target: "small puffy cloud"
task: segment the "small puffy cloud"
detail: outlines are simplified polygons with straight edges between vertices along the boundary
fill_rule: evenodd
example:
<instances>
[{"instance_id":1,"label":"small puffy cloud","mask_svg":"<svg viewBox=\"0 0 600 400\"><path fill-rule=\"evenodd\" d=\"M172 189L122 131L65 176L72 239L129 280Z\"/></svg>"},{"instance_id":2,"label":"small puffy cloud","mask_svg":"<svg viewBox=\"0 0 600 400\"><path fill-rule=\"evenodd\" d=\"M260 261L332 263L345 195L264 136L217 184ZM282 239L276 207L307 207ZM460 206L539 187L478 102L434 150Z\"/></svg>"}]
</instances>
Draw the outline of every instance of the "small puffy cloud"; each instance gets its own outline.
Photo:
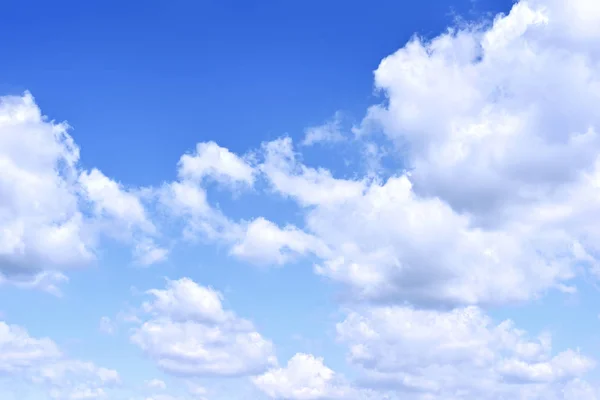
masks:
<instances>
[{"instance_id":1,"label":"small puffy cloud","mask_svg":"<svg viewBox=\"0 0 600 400\"><path fill-rule=\"evenodd\" d=\"M223 295L212 288L201 286L189 278L183 278L175 281L167 281L167 285L166 289L153 289L146 291L152 298L151 300L143 303L142 308L145 312L158 316L163 316L175 321L182 321L191 320L204 321L210 323L222 323L233 316L231 313L224 310L222 306Z\"/></svg>"},{"instance_id":2,"label":"small puffy cloud","mask_svg":"<svg viewBox=\"0 0 600 400\"><path fill-rule=\"evenodd\" d=\"M262 375L252 378L253 383L262 391L271 398L293 400L312 400L349 398L351 390L343 380L337 377L333 370L324 365L322 358L317 358L309 354L298 353L291 358L285 367L272 369Z\"/></svg>"},{"instance_id":3,"label":"small puffy cloud","mask_svg":"<svg viewBox=\"0 0 600 400\"><path fill-rule=\"evenodd\" d=\"M142 306L148 317L132 333L131 340L153 359L162 370L176 376L240 376L261 373L276 362L272 343L261 336L255 329L251 322L237 316L231 311L223 309L221 294L209 288L203 287L187 278L169 282L166 289L155 289L147 292L153 298Z\"/></svg>"},{"instance_id":4,"label":"small puffy cloud","mask_svg":"<svg viewBox=\"0 0 600 400\"><path fill-rule=\"evenodd\" d=\"M458 308L451 311L420 310L405 306L380 306L349 312L345 320L337 325L338 339L349 347L348 361L362 369L365 381L373 387L390 386L409 392L418 392L444 398L459 391L464 394L460 398L500 398L534 386L538 392L545 390L559 390L565 383L582 377L595 365L594 361L576 351L568 350L553 355L551 351L551 337L544 333L535 338L530 338L525 331L516 328L510 320L496 324L477 307Z\"/></svg>"},{"instance_id":5,"label":"small puffy cloud","mask_svg":"<svg viewBox=\"0 0 600 400\"><path fill-rule=\"evenodd\" d=\"M206 178L211 178L220 183L230 185L238 183L242 183L250 186L254 183L255 177L255 172L253 168L250 164L227 149L219 146L214 142L197 143L195 152L191 154L185 154L180 158L178 173L180 180L190 180L195 182L199 182Z\"/></svg>"},{"instance_id":6,"label":"small puffy cloud","mask_svg":"<svg viewBox=\"0 0 600 400\"><path fill-rule=\"evenodd\" d=\"M319 126L308 127L305 131L305 136L301 145L308 146L323 142L339 142L345 139L341 131L342 115L339 111L335 113L332 119Z\"/></svg>"}]
</instances>

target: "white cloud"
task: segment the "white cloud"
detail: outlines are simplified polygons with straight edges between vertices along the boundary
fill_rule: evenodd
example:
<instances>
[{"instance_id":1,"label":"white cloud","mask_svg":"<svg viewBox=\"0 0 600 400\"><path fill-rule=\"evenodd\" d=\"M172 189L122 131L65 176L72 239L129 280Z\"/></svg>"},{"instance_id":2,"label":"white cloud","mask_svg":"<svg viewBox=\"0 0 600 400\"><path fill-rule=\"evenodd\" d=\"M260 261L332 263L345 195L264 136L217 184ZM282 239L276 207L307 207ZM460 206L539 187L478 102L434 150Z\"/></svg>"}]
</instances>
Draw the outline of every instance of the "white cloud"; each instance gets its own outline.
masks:
<instances>
[{"instance_id":1,"label":"white cloud","mask_svg":"<svg viewBox=\"0 0 600 400\"><path fill-rule=\"evenodd\" d=\"M302 142L302 145L309 146L322 142L339 142L345 139L341 131L342 115L339 111L335 113L332 119L319 126L308 127L305 131L305 136Z\"/></svg>"},{"instance_id":2,"label":"white cloud","mask_svg":"<svg viewBox=\"0 0 600 400\"><path fill-rule=\"evenodd\" d=\"M99 240L106 235L131 240L131 235L137 231L145 236L154 233L155 229L138 197L97 170L85 171L78 169L79 149L69 134L69 126L65 123L58 123L43 116L30 93L26 93L22 96L0 96L0 167L3 171L0 178L0 283L7 283L22 287L37 287L59 295L58 283L67 280L63 271L87 265L96 259L96 250Z\"/></svg>"},{"instance_id":3,"label":"white cloud","mask_svg":"<svg viewBox=\"0 0 600 400\"><path fill-rule=\"evenodd\" d=\"M322 358L317 358L309 354L298 353L289 360L286 367L272 369L262 375L252 378L254 384L271 398L293 400L312 400L342 398L349 398L352 391L343 380L337 377L333 370L324 365Z\"/></svg>"},{"instance_id":4,"label":"white cloud","mask_svg":"<svg viewBox=\"0 0 600 400\"><path fill-rule=\"evenodd\" d=\"M264 263L281 265L286 263L301 255L306 255L311 253L322 254L326 254L328 250L326 246L317 238L304 232L296 227L289 225L282 229L273 223L260 217L245 226L245 232L242 240L237 242L232 248L231 252L238 257L255 262L260 264Z\"/></svg>"},{"instance_id":5,"label":"white cloud","mask_svg":"<svg viewBox=\"0 0 600 400\"><path fill-rule=\"evenodd\" d=\"M67 399L71 400L86 399L94 399L107 397L107 389L119 383L120 379L118 373L114 370L98 367L90 362L85 362L69 360L65 360L42 366L38 370L33 372L33 381L39 384L43 384L47 387L51 398L59 400Z\"/></svg>"},{"instance_id":6,"label":"white cloud","mask_svg":"<svg viewBox=\"0 0 600 400\"><path fill-rule=\"evenodd\" d=\"M27 92L23 97L11 96L0 97L0 195L0 280L23 282L32 281L45 270L56 271L87 264L94 259L93 244L85 226L84 218L78 207L78 199L74 183L77 176L77 164L79 157L79 150L68 133L68 126L43 117L32 96Z\"/></svg>"},{"instance_id":7,"label":"white cloud","mask_svg":"<svg viewBox=\"0 0 600 400\"><path fill-rule=\"evenodd\" d=\"M251 322L236 316L232 311L224 310L221 303L222 295L214 290L199 285L187 278L176 281L169 281L166 290L153 289L147 292L153 299L143 304L143 308L150 317L134 330L131 337L132 342L154 359L159 367L169 373L180 376L240 376L261 373L267 368L276 363L272 343L264 338L256 331Z\"/></svg>"},{"instance_id":8,"label":"white cloud","mask_svg":"<svg viewBox=\"0 0 600 400\"><path fill-rule=\"evenodd\" d=\"M179 181L172 182L162 187L159 191L159 197L161 204L167 208L172 215L185 221L183 236L189 241L193 241L199 238L208 240L214 242L218 242L222 241L227 243L237 239L241 234L241 230L237 223L231 220L218 209L212 207L208 202L206 192L200 185L190 181Z\"/></svg>"},{"instance_id":9,"label":"white cloud","mask_svg":"<svg viewBox=\"0 0 600 400\"><path fill-rule=\"evenodd\" d=\"M496 325L481 309L473 306L446 311L420 310L405 306L380 306L349 312L345 320L337 325L338 339L349 346L348 361L362 368L366 381L373 386L391 386L409 392L418 392L448 398L453 393L463 393L458 398L488 398L493 399L513 396L523 390L533 387L537 393L560 390L564 383L581 377L596 365L594 361L573 350L567 350L554 355L551 351L551 337L544 333L535 338L529 338L526 332L516 328L510 320Z\"/></svg>"},{"instance_id":10,"label":"white cloud","mask_svg":"<svg viewBox=\"0 0 600 400\"><path fill-rule=\"evenodd\" d=\"M26 330L18 326L12 325L8 325L5 321L0 321L0 371L7 373L14 373L23 371L35 367L41 363L51 361L60 358L62 354L55 343L51 340L47 338L43 338L39 339L31 337Z\"/></svg>"},{"instance_id":11,"label":"white cloud","mask_svg":"<svg viewBox=\"0 0 600 400\"><path fill-rule=\"evenodd\" d=\"M154 232L155 228L151 221L147 217L146 212L139 198L132 193L126 190L118 183L110 179L97 169L93 169L89 172L84 170L79 177L79 181L86 196L92 204L97 215L112 219L119 223L123 223L128 230L138 227L143 231Z\"/></svg>"},{"instance_id":12,"label":"white cloud","mask_svg":"<svg viewBox=\"0 0 600 400\"><path fill-rule=\"evenodd\" d=\"M133 249L133 258L136 263L142 266L147 266L156 264L165 261L169 254L169 250L163 247L158 246L153 239L147 237L143 237L136 242Z\"/></svg>"},{"instance_id":13,"label":"white cloud","mask_svg":"<svg viewBox=\"0 0 600 400\"><path fill-rule=\"evenodd\" d=\"M388 137L409 147L408 162L412 168L411 178L416 194L441 198L457 211L472 214L474 224L486 228L504 228L511 223L519 223L533 232L551 230L562 236L560 247L581 246L589 255L597 252L598 179L599 129L600 120L594 106L600 98L600 75L597 68L600 54L590 42L599 40L600 31L590 21L600 21L597 4L591 1L540 1L518 2L508 15L496 19L493 26L452 31L426 43L416 39L383 61L375 73L376 86L387 94L387 105L373 107L364 121L364 127L379 125Z\"/></svg>"},{"instance_id":14,"label":"white cloud","mask_svg":"<svg viewBox=\"0 0 600 400\"><path fill-rule=\"evenodd\" d=\"M42 386L53 399L66 400L88 399L104 397L111 386L120 382L119 374L115 370L99 367L90 362L84 362L67 358L50 338L34 338L23 328L0 321L0 372L15 379L25 379L30 382Z\"/></svg>"},{"instance_id":15,"label":"white cloud","mask_svg":"<svg viewBox=\"0 0 600 400\"><path fill-rule=\"evenodd\" d=\"M136 263L146 266L163 261L167 258L168 250L157 245L152 237L158 233L154 224L150 219L140 197L135 191L126 189L122 185L107 177L97 169L81 172L79 179L83 196L91 205L94 211L95 223L100 231L116 238L133 244L133 256Z\"/></svg>"},{"instance_id":16,"label":"white cloud","mask_svg":"<svg viewBox=\"0 0 600 400\"><path fill-rule=\"evenodd\" d=\"M211 288L201 286L189 278L184 278L174 281L167 281L167 289L151 289L146 292L153 297L151 300L143 303L142 308L144 311L153 315L167 317L172 320L177 321L197 320L212 323L223 323L228 319L234 317L231 313L224 310L222 306L223 295Z\"/></svg>"},{"instance_id":17,"label":"white cloud","mask_svg":"<svg viewBox=\"0 0 600 400\"><path fill-rule=\"evenodd\" d=\"M325 245L319 240L291 225L281 228L275 224L261 217L248 221L237 222L230 219L219 210L209 204L206 191L202 184L203 177L211 177L223 183L243 182L249 185L254 183L256 171L241 158L212 142L207 143L198 143L196 154L182 156L179 165L179 180L165 185L157 191L159 200L174 216L185 219L184 237L193 240L199 238L226 244L231 247L230 252L237 257L259 264L269 264L280 265L293 260L295 257L313 252L321 254L327 251Z\"/></svg>"},{"instance_id":18,"label":"white cloud","mask_svg":"<svg viewBox=\"0 0 600 400\"><path fill-rule=\"evenodd\" d=\"M255 172L253 168L250 164L227 149L219 146L214 142L197 143L195 154L184 154L179 161L178 175L181 180L190 180L196 182L200 182L206 177L212 178L221 183L231 185L237 183L242 183L250 186L254 183L255 177Z\"/></svg>"},{"instance_id":19,"label":"white cloud","mask_svg":"<svg viewBox=\"0 0 600 400\"><path fill-rule=\"evenodd\" d=\"M308 168L297 161L293 148L292 139L286 137L263 144L263 149L265 160L259 167L269 181L276 192L294 199L303 206L326 205L333 205L342 203L346 200L360 195L365 188L365 183L358 181L335 179L328 170Z\"/></svg>"},{"instance_id":20,"label":"white cloud","mask_svg":"<svg viewBox=\"0 0 600 400\"><path fill-rule=\"evenodd\" d=\"M565 242L563 232L515 223L508 224L502 229L488 230L473 226L473 216L459 213L441 199L422 197L415 193L409 176L394 176L386 181L350 181L333 178L327 171L311 169L298 164L294 159L290 139L282 139L266 145L266 162L260 167L280 193L294 197L302 207L310 204L305 217L307 233L314 243L319 243L321 250L309 249L324 261L317 267L317 272L345 283L355 291L353 297L367 299L397 299L429 304L450 303L459 304L490 303L528 299L573 278L571 263L579 257L572 249L572 242ZM292 239L280 233L276 248L282 248L286 242L293 243ZM266 246L272 240L254 236ZM505 272L500 276L494 273L501 265Z\"/></svg>"}]
</instances>

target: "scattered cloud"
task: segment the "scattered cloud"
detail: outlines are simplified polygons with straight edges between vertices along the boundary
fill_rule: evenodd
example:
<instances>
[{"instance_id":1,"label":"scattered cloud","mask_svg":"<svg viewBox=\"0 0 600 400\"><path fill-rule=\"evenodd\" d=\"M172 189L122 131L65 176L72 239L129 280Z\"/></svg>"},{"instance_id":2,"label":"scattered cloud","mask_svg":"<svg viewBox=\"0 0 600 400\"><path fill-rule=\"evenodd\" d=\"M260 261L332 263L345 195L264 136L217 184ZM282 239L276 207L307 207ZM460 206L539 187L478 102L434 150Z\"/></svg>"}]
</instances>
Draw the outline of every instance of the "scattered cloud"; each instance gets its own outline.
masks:
<instances>
[{"instance_id":1,"label":"scattered cloud","mask_svg":"<svg viewBox=\"0 0 600 400\"><path fill-rule=\"evenodd\" d=\"M142 324L133 330L130 340L155 361L158 367L167 372L176 376L242 376L260 373L270 366L277 363L272 343L261 336L255 329L252 323L235 315L232 311L225 310L222 305L222 295L210 288L204 287L187 278L174 281L168 281L166 289L154 289L147 292L151 299L142 305L147 317Z\"/></svg>"},{"instance_id":2,"label":"scattered cloud","mask_svg":"<svg viewBox=\"0 0 600 400\"><path fill-rule=\"evenodd\" d=\"M342 133L342 113L338 111L333 117L322 125L310 127L305 130L305 136L302 142L302 146L311 146L317 143L330 142L339 142L344 140L344 137Z\"/></svg>"},{"instance_id":3,"label":"scattered cloud","mask_svg":"<svg viewBox=\"0 0 600 400\"><path fill-rule=\"evenodd\" d=\"M251 322L225 307L222 293L186 278L166 281L166 288L148 290L137 311L117 316L131 324L130 340L164 372L179 378L245 377L269 398L294 400L357 399L383 400L519 399L582 400L599 398L598 388L586 381L595 361L576 349L554 349L548 332L533 336L510 321L494 322L488 307L537 299L550 291L575 293L578 274L600 277L600 148L598 103L600 99L600 5L588 0L521 0L492 23L455 27L428 41L417 37L383 60L374 72L375 86L386 99L370 108L354 132L367 166L366 174L341 177L324 167L307 165L289 136L263 143L251 156L237 154L213 142L198 143L193 152L180 157L175 180L144 189L129 187L95 169L81 168L80 153L67 125L45 118L30 94L0 97L0 285L40 289L58 295L69 271L97 262L103 242L113 239L130 247L134 263L147 266L167 260L170 249L162 245L160 211L183 226L182 238L226 245L230 255L257 264L285 265L306 256L314 263L314 271L343 287L345 318L336 327L338 341L347 347L347 361L357 371L357 381L349 381L312 354L296 353L284 367L277 362L273 343L262 336ZM49 338L35 338L22 328L0 321L0 373L40 384L52 399L108 398L111 386L120 382L118 372L69 358ZM263 191L289 199L300 209L301 221L271 221L258 214L236 221L208 197L211 184L231 190ZM340 112L323 125L307 128L299 147L343 141ZM383 177L380 160L401 148L405 168ZM99 323L102 333L115 333L114 321L104 316ZM165 382L155 379L145 385L154 391L166 390ZM173 399L173 395L161 392L146 399ZM208 391L198 385L191 394L204 397ZM381 135L395 147L383 148L377 137Z\"/></svg>"},{"instance_id":4,"label":"scattered cloud","mask_svg":"<svg viewBox=\"0 0 600 400\"><path fill-rule=\"evenodd\" d=\"M211 178L222 184L233 185L237 183L241 183L252 186L255 179L255 170L247 161L239 157L225 148L221 147L214 142L197 143L195 152L191 154L186 154L182 156L179 162L178 175L181 180L199 182L206 178Z\"/></svg>"},{"instance_id":5,"label":"scattered cloud","mask_svg":"<svg viewBox=\"0 0 600 400\"><path fill-rule=\"evenodd\" d=\"M52 399L92 399L105 397L109 389L120 382L119 374L115 370L99 367L92 363L75 360L67 358L59 348L55 342L48 338L34 338L24 328L14 325L10 325L0 320L0 373L5 376L9 376L15 379L24 379L43 388Z\"/></svg>"}]
</instances>

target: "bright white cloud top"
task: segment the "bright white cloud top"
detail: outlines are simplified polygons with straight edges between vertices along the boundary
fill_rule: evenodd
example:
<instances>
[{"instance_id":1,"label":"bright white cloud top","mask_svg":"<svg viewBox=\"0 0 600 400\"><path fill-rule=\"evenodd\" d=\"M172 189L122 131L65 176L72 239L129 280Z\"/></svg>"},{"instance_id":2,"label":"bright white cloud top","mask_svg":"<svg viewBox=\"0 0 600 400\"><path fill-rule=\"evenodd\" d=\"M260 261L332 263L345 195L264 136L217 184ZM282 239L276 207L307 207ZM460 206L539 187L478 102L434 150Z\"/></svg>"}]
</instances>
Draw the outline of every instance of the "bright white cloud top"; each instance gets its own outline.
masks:
<instances>
[{"instance_id":1,"label":"bright white cloud top","mask_svg":"<svg viewBox=\"0 0 600 400\"><path fill-rule=\"evenodd\" d=\"M509 13L486 23L461 24L428 41L416 37L383 60L373 75L385 101L369 108L350 134L342 130L340 113L321 126L309 128L298 142L284 135L239 154L212 141L197 143L192 152L182 152L175 179L148 187L128 187L95 168L86 167L69 125L44 116L31 94L0 97L0 289L42 290L58 296L73 270L102 267L103 254L110 245L130 248L132 264L146 266L168 262L174 246L216 246L237 262L283 270L300 261L339 293L341 315L329 328L347 356L343 371L335 371L321 355L296 351L282 358L274 341L247 315L226 306L228 294L170 270L164 287L154 288L140 283L122 314L103 317L94 327L113 337L121 332L159 372L191 388L184 396L168 394L172 385L156 377L146 377L140 390L122 378L125 373L67 356L51 338L36 338L19 326L0 321L0 374L43 389L53 399L123 398L133 390L140 399L224 399L202 387L206 380L239 379L265 398L294 400L359 399L457 400L462 399L600 399L595 355L582 352L576 344L554 343L551 332L527 332L510 320L493 319L494 307L530 304L550 294L570 295L600 276L600 2L589 0L534 0L517 2ZM348 142L367 143L372 140L384 141L405 167L381 174L337 176L332 170L305 162L302 153L325 141L327 152ZM296 213L286 221L274 221L262 214L232 215L211 200L211 191L249 193L290 201ZM116 357L111 368L121 365Z\"/></svg>"}]
</instances>

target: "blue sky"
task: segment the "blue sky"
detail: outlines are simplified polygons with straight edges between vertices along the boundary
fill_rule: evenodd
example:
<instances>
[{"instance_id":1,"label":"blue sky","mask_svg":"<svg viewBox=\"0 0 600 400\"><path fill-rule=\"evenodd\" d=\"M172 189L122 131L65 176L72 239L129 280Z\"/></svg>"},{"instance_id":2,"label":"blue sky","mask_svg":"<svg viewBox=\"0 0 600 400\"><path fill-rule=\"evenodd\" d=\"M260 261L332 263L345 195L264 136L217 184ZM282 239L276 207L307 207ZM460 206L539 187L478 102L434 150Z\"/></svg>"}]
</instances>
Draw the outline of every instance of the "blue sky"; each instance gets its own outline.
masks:
<instances>
[{"instance_id":1,"label":"blue sky","mask_svg":"<svg viewBox=\"0 0 600 400\"><path fill-rule=\"evenodd\" d=\"M0 397L10 399L220 400L225 399L595 399L600 397L595 361L599 357L597 300L600 152L598 128L600 9L592 0L468 1L381 1L147 2L142 5L115 2L7 2L0 20L0 177Z\"/></svg>"}]
</instances>

